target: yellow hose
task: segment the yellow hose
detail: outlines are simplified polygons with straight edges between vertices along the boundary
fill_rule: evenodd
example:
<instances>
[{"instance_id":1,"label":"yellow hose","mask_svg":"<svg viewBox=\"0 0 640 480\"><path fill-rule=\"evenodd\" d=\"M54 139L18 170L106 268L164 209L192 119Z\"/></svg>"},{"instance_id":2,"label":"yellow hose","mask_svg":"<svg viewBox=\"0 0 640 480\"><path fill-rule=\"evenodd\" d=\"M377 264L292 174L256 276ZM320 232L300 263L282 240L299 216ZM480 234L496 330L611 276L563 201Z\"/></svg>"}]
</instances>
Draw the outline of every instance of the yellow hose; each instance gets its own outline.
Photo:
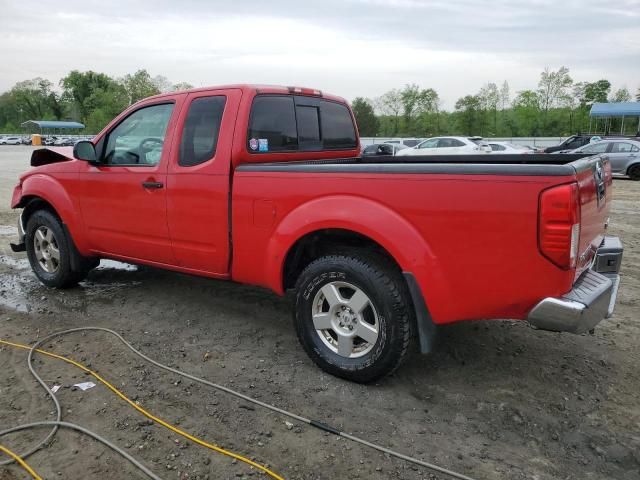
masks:
<instances>
[{"instance_id":1,"label":"yellow hose","mask_svg":"<svg viewBox=\"0 0 640 480\"><path fill-rule=\"evenodd\" d=\"M0 451L6 454L12 458L29 473L34 480L42 480L42 478L18 455L7 448L1 445L0 446Z\"/></svg>"},{"instance_id":2,"label":"yellow hose","mask_svg":"<svg viewBox=\"0 0 640 480\"><path fill-rule=\"evenodd\" d=\"M240 455L202 440L182 430L155 416L131 400L119 390L98 374L81 364L73 360L54 353L39 349L34 350L44 355L61 360L65 362L73 365L91 375L108 388L119 397L148 418L177 434L186 438L195 443L224 455L231 457L245 463L262 471L271 477L277 480L283 480L285 479L266 467ZM29 346L6 341L0 339L0 344L6 345L27 350L32 350ZM20 463L26 468L26 464ZM41 477L33 477L38 479Z\"/></svg>"}]
</instances>

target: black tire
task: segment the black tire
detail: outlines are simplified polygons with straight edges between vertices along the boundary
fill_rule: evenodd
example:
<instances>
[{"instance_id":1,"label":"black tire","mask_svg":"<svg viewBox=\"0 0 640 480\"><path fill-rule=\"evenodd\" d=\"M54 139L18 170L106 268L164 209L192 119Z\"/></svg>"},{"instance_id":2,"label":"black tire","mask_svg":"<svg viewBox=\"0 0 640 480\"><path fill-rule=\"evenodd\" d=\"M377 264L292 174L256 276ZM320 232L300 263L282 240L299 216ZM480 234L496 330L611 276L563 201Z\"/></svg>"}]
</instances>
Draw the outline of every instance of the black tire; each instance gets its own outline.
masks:
<instances>
[{"instance_id":1,"label":"black tire","mask_svg":"<svg viewBox=\"0 0 640 480\"><path fill-rule=\"evenodd\" d=\"M374 381L393 372L400 366L407 356L413 335L414 318L410 296L399 269L386 259L368 254L350 253L324 256L310 263L300 275L296 284L294 319L297 335L306 352L317 365L330 374L356 382L365 383ZM317 301L320 290L329 284L339 285L343 282L356 287L368 297L372 310L364 309L360 322L364 322L364 315L373 311L377 313L377 339L369 344L357 336L353 343L362 342L369 347L363 348L362 356L351 358L337 353L323 339L321 331L315 329L313 317L315 305L322 303L323 308L330 308L321 295ZM338 344L336 330L326 330L335 340L335 349Z\"/></svg>"},{"instance_id":2,"label":"black tire","mask_svg":"<svg viewBox=\"0 0 640 480\"><path fill-rule=\"evenodd\" d=\"M632 180L636 181L640 181L640 164L636 164L631 166L628 170L628 175Z\"/></svg>"},{"instance_id":3,"label":"black tire","mask_svg":"<svg viewBox=\"0 0 640 480\"><path fill-rule=\"evenodd\" d=\"M81 265L84 259L80 257L75 248L66 234L60 219L48 210L38 210L29 217L26 227L25 240L27 255L32 269L36 276L44 285L54 288L68 288L74 286L86 277L89 270L73 271L72 264ZM59 255L55 270L47 271L38 259L34 242L35 234L41 228L46 229L52 233L53 243L57 248Z\"/></svg>"}]
</instances>

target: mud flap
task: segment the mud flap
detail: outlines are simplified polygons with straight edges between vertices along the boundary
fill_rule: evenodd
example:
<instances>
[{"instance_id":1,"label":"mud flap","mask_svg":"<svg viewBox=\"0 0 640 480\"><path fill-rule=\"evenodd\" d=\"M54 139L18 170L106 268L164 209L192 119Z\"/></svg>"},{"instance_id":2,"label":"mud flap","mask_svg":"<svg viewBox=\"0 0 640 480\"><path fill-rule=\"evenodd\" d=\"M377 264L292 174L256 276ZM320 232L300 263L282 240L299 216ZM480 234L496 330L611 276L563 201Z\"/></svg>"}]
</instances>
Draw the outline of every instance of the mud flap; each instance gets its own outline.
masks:
<instances>
[{"instance_id":1,"label":"mud flap","mask_svg":"<svg viewBox=\"0 0 640 480\"><path fill-rule=\"evenodd\" d=\"M414 275L410 272L402 272L411 295L414 307L421 354L427 354L432 352L434 348L437 332L437 327L434 323L427 307L420 289Z\"/></svg>"}]
</instances>

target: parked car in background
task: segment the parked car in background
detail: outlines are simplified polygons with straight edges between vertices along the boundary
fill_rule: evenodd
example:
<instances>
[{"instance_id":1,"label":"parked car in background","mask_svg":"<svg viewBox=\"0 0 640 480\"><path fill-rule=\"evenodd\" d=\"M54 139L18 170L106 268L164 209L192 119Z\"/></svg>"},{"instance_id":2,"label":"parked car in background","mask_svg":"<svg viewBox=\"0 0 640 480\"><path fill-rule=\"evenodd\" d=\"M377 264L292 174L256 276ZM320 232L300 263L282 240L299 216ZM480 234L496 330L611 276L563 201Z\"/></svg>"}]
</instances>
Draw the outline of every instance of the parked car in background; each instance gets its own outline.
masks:
<instances>
[{"instance_id":1,"label":"parked car in background","mask_svg":"<svg viewBox=\"0 0 640 480\"><path fill-rule=\"evenodd\" d=\"M586 145L590 144L594 138L597 140L605 139L609 140L622 139L631 139L640 140L640 137L636 136L617 135L609 134L610 135L587 134L577 134L569 137L560 144L543 149L543 153L552 153L566 151L564 152L569 152Z\"/></svg>"},{"instance_id":2,"label":"parked car in background","mask_svg":"<svg viewBox=\"0 0 640 480\"><path fill-rule=\"evenodd\" d=\"M568 152L573 153L606 154L611 163L612 172L615 174L627 175L633 180L640 181L640 141L618 139L614 140L602 140Z\"/></svg>"},{"instance_id":3,"label":"parked car in background","mask_svg":"<svg viewBox=\"0 0 640 480\"><path fill-rule=\"evenodd\" d=\"M30 135L26 135L21 138L21 143L24 145L31 145L32 143L32 138Z\"/></svg>"},{"instance_id":4,"label":"parked car in background","mask_svg":"<svg viewBox=\"0 0 640 480\"><path fill-rule=\"evenodd\" d=\"M376 156L389 155L394 156L401 150L407 149L406 145L400 144L383 143L379 144L368 145L364 148L362 152L362 157L372 156Z\"/></svg>"},{"instance_id":5,"label":"parked car in background","mask_svg":"<svg viewBox=\"0 0 640 480\"><path fill-rule=\"evenodd\" d=\"M414 147L405 149L397 153L398 156L440 155L475 154L490 153L492 150L486 141L480 137L459 137L448 136L444 137L436 137L425 140Z\"/></svg>"},{"instance_id":6,"label":"parked car in background","mask_svg":"<svg viewBox=\"0 0 640 480\"><path fill-rule=\"evenodd\" d=\"M424 141L424 138L398 138L400 139L395 139L389 140L382 142L385 143L403 145L407 147L414 147L423 141Z\"/></svg>"},{"instance_id":7,"label":"parked car in background","mask_svg":"<svg viewBox=\"0 0 640 480\"><path fill-rule=\"evenodd\" d=\"M0 140L0 145L18 145L22 144L22 141L20 137L14 136L8 136L6 137L1 137Z\"/></svg>"},{"instance_id":8,"label":"parked car in background","mask_svg":"<svg viewBox=\"0 0 640 480\"><path fill-rule=\"evenodd\" d=\"M508 142L492 141L488 143L491 148L493 154L531 154L535 151L529 147L515 144Z\"/></svg>"}]
</instances>

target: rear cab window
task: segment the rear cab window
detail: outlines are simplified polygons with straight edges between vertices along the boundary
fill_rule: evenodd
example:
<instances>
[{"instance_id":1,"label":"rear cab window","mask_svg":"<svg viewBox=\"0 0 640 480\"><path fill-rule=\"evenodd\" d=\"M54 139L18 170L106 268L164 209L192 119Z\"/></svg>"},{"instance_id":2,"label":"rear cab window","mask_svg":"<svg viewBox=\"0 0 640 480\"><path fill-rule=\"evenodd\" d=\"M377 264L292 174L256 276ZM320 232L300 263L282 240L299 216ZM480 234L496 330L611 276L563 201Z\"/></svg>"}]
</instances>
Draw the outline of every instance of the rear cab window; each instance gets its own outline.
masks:
<instances>
[{"instance_id":1,"label":"rear cab window","mask_svg":"<svg viewBox=\"0 0 640 480\"><path fill-rule=\"evenodd\" d=\"M296 152L352 149L357 147L358 142L354 123L349 110L344 104L322 98L292 95L274 95L257 95L252 104L247 137L247 151L253 154L281 152Z\"/></svg>"},{"instance_id":2,"label":"rear cab window","mask_svg":"<svg viewBox=\"0 0 640 480\"><path fill-rule=\"evenodd\" d=\"M179 150L178 165L185 167L195 166L205 162L214 157L215 153L226 100L224 96L198 97L191 102L183 128Z\"/></svg>"}]
</instances>

